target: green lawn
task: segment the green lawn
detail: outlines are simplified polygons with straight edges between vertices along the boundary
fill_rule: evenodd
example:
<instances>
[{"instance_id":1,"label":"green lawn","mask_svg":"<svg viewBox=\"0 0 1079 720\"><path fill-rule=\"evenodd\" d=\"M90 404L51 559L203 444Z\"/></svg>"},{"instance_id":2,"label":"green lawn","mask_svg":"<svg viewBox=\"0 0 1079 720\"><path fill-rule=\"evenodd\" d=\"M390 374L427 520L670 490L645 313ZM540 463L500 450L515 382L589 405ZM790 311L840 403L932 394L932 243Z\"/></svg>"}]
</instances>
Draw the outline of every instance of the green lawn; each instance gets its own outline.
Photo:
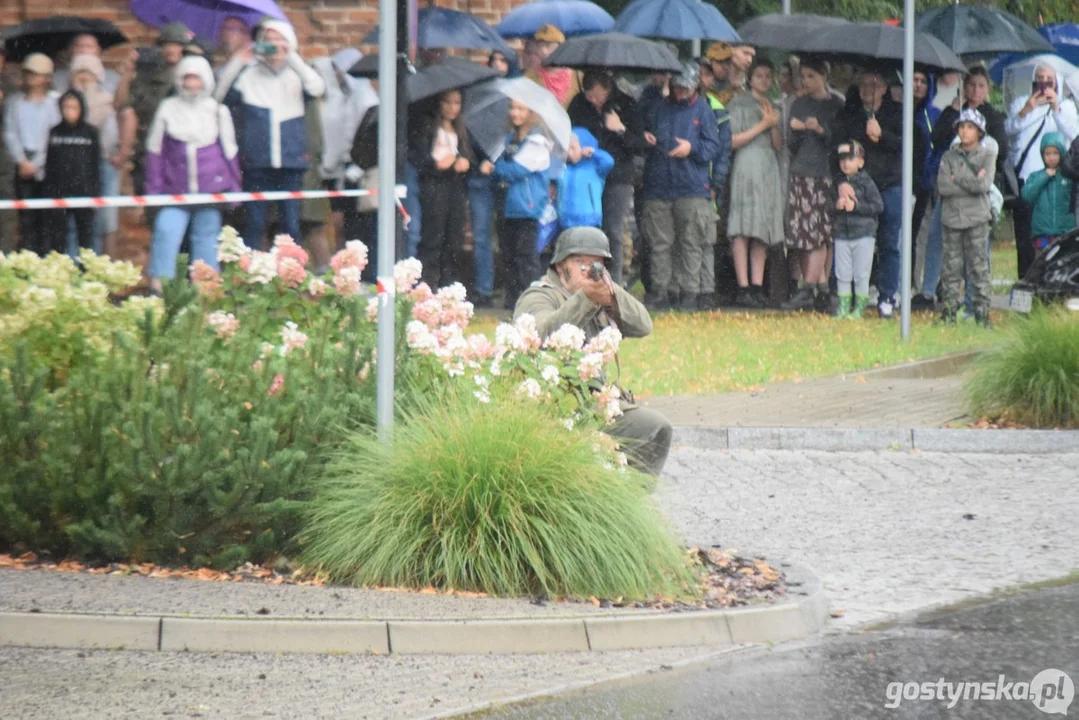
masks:
<instances>
[{"instance_id":1,"label":"green lawn","mask_svg":"<svg viewBox=\"0 0 1079 720\"><path fill-rule=\"evenodd\" d=\"M861 322L842 321L811 314L717 312L691 315L661 314L654 318L654 333L646 339L624 341L620 354L621 384L642 397L656 395L695 395L747 389L767 383L831 375L847 371L862 370L948 354L993 343L995 332L983 330L971 323L961 323L956 327L936 327L933 314L915 314L912 326L912 340L908 345L900 343L898 321L883 322L869 316ZM476 318L469 330L492 333L495 322L492 318ZM998 314L993 319L999 325L1007 320Z\"/></svg>"}]
</instances>

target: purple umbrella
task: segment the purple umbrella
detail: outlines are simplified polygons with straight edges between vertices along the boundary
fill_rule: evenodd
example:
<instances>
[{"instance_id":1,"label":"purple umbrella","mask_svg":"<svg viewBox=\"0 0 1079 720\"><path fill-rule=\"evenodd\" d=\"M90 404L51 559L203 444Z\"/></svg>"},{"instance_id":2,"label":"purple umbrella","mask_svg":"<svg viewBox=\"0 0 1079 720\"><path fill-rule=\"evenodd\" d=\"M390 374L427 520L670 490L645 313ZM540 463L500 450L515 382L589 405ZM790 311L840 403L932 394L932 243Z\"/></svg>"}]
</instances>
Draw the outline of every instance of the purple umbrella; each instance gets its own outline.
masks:
<instances>
[{"instance_id":1,"label":"purple umbrella","mask_svg":"<svg viewBox=\"0 0 1079 720\"><path fill-rule=\"evenodd\" d=\"M264 15L287 21L284 13L273 0L131 0L131 11L140 21L155 27L161 27L170 22L181 21L198 37L215 42L219 39L221 25L228 17L237 17L252 28Z\"/></svg>"}]
</instances>

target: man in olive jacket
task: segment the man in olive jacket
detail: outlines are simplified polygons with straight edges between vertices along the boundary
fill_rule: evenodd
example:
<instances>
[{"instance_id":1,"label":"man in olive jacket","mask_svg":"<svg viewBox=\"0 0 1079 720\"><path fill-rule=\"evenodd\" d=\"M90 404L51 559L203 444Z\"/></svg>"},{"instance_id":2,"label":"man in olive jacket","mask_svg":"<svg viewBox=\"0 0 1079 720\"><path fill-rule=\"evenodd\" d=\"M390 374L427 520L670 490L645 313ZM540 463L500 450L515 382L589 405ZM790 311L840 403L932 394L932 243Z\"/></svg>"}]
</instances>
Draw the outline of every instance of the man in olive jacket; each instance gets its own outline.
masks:
<instances>
[{"instance_id":1,"label":"man in olive jacket","mask_svg":"<svg viewBox=\"0 0 1079 720\"><path fill-rule=\"evenodd\" d=\"M607 271L597 280L588 275L593 263L604 263L612 259L607 238L601 229L590 227L576 227L565 231L560 235L547 273L520 296L513 311L515 319L527 314L534 317L539 336L545 338L567 323L582 329L588 341L611 325L616 326L624 338L640 338L651 334L652 321L644 305L613 281ZM623 448L635 468L659 476L667 457L672 439L672 426L659 412L633 405L632 398L623 390L622 415L606 432L623 442Z\"/></svg>"}]
</instances>

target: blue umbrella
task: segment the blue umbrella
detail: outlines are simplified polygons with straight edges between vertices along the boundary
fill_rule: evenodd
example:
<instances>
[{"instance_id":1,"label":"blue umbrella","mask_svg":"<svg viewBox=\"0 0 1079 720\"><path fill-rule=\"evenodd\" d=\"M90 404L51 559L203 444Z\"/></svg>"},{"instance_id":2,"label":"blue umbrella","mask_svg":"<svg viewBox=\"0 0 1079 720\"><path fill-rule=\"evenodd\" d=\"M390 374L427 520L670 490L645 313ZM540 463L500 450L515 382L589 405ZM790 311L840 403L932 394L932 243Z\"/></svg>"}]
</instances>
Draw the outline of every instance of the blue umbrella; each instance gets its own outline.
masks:
<instances>
[{"instance_id":1,"label":"blue umbrella","mask_svg":"<svg viewBox=\"0 0 1079 720\"><path fill-rule=\"evenodd\" d=\"M740 40L739 34L714 5L695 0L634 0L618 17L614 30L631 35L678 40L719 40L735 43Z\"/></svg>"},{"instance_id":2,"label":"blue umbrella","mask_svg":"<svg viewBox=\"0 0 1079 720\"><path fill-rule=\"evenodd\" d=\"M1072 65L1079 66L1079 24L1060 23L1062 24L1044 25L1037 28L1037 32L1049 42L1057 54ZM1028 55L1009 53L1000 56L989 68L991 78L998 86L1002 81L1005 68L1025 59Z\"/></svg>"},{"instance_id":3,"label":"blue umbrella","mask_svg":"<svg viewBox=\"0 0 1079 720\"><path fill-rule=\"evenodd\" d=\"M611 30L615 23L610 14L594 3L583 0L533 0L515 8L505 15L496 30L505 38L525 38L533 36L541 26L549 24L558 28L566 37L570 37L607 32Z\"/></svg>"},{"instance_id":4,"label":"blue umbrella","mask_svg":"<svg viewBox=\"0 0 1079 720\"><path fill-rule=\"evenodd\" d=\"M496 31L481 20L467 13L439 7L428 7L418 10L417 35L417 48L457 48L499 51L508 57L514 57L516 54ZM379 40L379 30L377 26L363 39L366 44L377 44Z\"/></svg>"}]
</instances>

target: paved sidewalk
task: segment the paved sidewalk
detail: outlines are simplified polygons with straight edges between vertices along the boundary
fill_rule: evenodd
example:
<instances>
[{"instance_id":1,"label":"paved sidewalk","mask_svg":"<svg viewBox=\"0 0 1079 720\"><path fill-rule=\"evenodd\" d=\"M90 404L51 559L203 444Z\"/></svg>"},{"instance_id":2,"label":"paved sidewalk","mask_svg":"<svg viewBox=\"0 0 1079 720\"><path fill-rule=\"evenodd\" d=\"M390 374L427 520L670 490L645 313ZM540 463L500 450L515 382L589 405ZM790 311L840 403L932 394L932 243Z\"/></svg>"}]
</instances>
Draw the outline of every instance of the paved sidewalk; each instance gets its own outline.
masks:
<instances>
[{"instance_id":1,"label":"paved sidewalk","mask_svg":"<svg viewBox=\"0 0 1079 720\"><path fill-rule=\"evenodd\" d=\"M803 381L769 384L758 390L694 396L667 396L644 398L642 404L660 411L676 426L735 427L782 427L887 428L938 427L965 417L962 396L963 372L973 353L960 354L892 367Z\"/></svg>"},{"instance_id":2,"label":"paved sidewalk","mask_svg":"<svg viewBox=\"0 0 1079 720\"><path fill-rule=\"evenodd\" d=\"M832 630L847 630L932 606L977 597L1014 584L1056 578L1075 570L1079 530L1073 517L1079 498L1074 472L1079 455L971 455L918 452L833 453L776 451L674 451L655 498L678 532L691 541L771 554L811 567L821 574L832 608L847 611L832 623ZM267 712L278 717L414 718L578 683L610 679L628 672L649 672L703 655L699 648L539 656L341 656L212 655L0 648L0 708L20 708L17 718L143 718L165 714L221 718L261 717Z\"/></svg>"}]
</instances>

